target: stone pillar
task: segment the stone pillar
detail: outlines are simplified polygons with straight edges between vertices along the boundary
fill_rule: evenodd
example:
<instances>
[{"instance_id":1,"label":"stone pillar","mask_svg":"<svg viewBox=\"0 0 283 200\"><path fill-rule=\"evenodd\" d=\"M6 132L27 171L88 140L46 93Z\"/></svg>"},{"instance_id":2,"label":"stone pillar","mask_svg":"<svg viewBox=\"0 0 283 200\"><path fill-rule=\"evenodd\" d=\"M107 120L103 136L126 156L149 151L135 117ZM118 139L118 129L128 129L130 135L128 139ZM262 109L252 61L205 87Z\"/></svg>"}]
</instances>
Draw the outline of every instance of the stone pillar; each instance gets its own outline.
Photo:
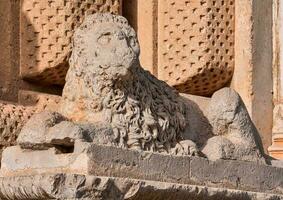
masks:
<instances>
[{"instance_id":1,"label":"stone pillar","mask_svg":"<svg viewBox=\"0 0 283 200\"><path fill-rule=\"evenodd\" d=\"M8 101L17 101L17 94L19 86L18 82L19 66L19 0L10 0L6 1L0 1L0 16L1 20L0 21L0 55L0 99Z\"/></svg>"},{"instance_id":2,"label":"stone pillar","mask_svg":"<svg viewBox=\"0 0 283 200\"><path fill-rule=\"evenodd\" d=\"M235 3L235 11L236 15L235 22L235 66L233 78L231 85L241 96L245 103L253 121L261 135L262 141L265 149L267 152L267 148L271 143L273 99L272 89L273 85L272 76L272 63L273 57L272 52L272 1L268 0L237 0Z\"/></svg>"},{"instance_id":3,"label":"stone pillar","mask_svg":"<svg viewBox=\"0 0 283 200\"><path fill-rule=\"evenodd\" d=\"M274 35L273 33L274 39L274 47L273 45L274 53L274 64L273 68L274 90L274 105L275 107L273 111L273 127L272 134L273 132L272 140L272 144L268 149L271 156L278 159L283 159L283 80L282 82L283 75L283 50L282 52L283 45L283 29L282 25L283 15L283 4L278 0L274 1Z\"/></svg>"}]
</instances>

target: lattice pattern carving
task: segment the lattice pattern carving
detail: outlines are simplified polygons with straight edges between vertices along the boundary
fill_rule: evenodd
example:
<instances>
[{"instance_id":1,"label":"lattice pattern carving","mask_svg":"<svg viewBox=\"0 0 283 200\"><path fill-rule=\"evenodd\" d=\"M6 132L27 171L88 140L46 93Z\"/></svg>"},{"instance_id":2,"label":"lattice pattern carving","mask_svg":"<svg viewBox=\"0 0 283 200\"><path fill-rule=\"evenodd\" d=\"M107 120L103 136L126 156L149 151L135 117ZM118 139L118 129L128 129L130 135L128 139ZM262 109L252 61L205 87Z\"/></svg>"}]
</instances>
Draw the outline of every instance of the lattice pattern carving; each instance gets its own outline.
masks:
<instances>
[{"instance_id":1,"label":"lattice pattern carving","mask_svg":"<svg viewBox=\"0 0 283 200\"><path fill-rule=\"evenodd\" d=\"M171 85L174 86L181 92L199 95L210 95L214 92L227 84L233 75L234 61L234 19L235 17L234 0L159 0L159 52L159 60L158 77L164 80Z\"/></svg>"},{"instance_id":2,"label":"lattice pattern carving","mask_svg":"<svg viewBox=\"0 0 283 200\"><path fill-rule=\"evenodd\" d=\"M36 108L32 107L26 107L18 105L9 104L1 102L0 103L0 152L2 151L3 147L11 146L16 144L16 139L20 131L23 126L27 121L34 113Z\"/></svg>"},{"instance_id":3,"label":"lattice pattern carving","mask_svg":"<svg viewBox=\"0 0 283 200\"><path fill-rule=\"evenodd\" d=\"M71 40L74 29L80 25L86 15L92 14L98 12L110 12L116 14L120 14L121 2L123 0L21 0L21 75L24 79L36 81L42 83L63 85L68 66L67 61L71 51Z\"/></svg>"}]
</instances>

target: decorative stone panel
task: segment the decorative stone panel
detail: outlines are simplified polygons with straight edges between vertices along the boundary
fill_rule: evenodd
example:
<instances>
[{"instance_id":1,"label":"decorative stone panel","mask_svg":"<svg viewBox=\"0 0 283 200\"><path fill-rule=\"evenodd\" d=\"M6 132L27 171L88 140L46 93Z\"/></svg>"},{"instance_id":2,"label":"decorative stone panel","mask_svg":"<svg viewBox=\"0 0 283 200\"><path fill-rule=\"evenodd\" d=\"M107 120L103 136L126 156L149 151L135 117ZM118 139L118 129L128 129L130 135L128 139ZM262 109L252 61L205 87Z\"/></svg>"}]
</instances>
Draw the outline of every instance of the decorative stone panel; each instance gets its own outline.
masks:
<instances>
[{"instance_id":1,"label":"decorative stone panel","mask_svg":"<svg viewBox=\"0 0 283 200\"><path fill-rule=\"evenodd\" d=\"M51 84L60 85L64 84L65 77L68 67L68 59L71 52L71 39L73 34L73 30L83 21L85 16L91 14L98 12L110 12L116 14L120 14L121 2L123 0L21 0L21 53L20 57L21 65L21 77L25 79L47 84Z\"/></svg>"},{"instance_id":2,"label":"decorative stone panel","mask_svg":"<svg viewBox=\"0 0 283 200\"><path fill-rule=\"evenodd\" d=\"M36 108L32 107L28 107L0 102L0 159L2 152L3 148L16 144L16 139L21 129L30 117L34 114Z\"/></svg>"},{"instance_id":3,"label":"decorative stone panel","mask_svg":"<svg viewBox=\"0 0 283 200\"><path fill-rule=\"evenodd\" d=\"M234 21L235 15L234 0L159 0L158 31L159 38L158 39L159 46L158 59L158 77L176 88L181 92L207 96L226 85L232 79L234 64Z\"/></svg>"}]
</instances>

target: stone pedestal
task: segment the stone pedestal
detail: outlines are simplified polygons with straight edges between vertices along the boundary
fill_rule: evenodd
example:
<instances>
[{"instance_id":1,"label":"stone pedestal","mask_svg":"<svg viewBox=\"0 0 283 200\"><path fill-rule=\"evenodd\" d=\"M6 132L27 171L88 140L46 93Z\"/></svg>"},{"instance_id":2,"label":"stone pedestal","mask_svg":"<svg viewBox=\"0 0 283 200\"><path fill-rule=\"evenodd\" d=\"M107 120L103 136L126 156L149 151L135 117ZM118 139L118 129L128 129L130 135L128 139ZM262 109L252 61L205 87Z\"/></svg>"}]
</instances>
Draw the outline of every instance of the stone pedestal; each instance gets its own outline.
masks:
<instances>
[{"instance_id":1,"label":"stone pedestal","mask_svg":"<svg viewBox=\"0 0 283 200\"><path fill-rule=\"evenodd\" d=\"M136 200L150 200L155 199L178 200L188 199L205 200L217 200L221 199L234 200L244 200L249 199L254 200L263 199L267 200L282 199L283 197L280 195L266 193L252 192L222 188L218 188L185 184L178 184L166 182L162 182L124 178L106 177L93 176L89 175L65 174L44 174L46 175L41 175L17 177L0 178L0 183L2 187L0 189L0 197L5 199L24 200L60 199L77 200L85 199L86 200L92 199L113 200L127 199Z\"/></svg>"},{"instance_id":2,"label":"stone pedestal","mask_svg":"<svg viewBox=\"0 0 283 200\"><path fill-rule=\"evenodd\" d=\"M128 150L113 147L101 146L91 143L75 141L73 151L62 153L55 148L33 151L19 147L9 147L4 152L2 160L0 184L0 197L11 199L42 199L46 198L73 199L88 199L92 198L103 199L165 199L211 199L283 199L283 168L275 167L252 162L220 160L213 162L204 158L183 156L173 156L154 153Z\"/></svg>"}]
</instances>

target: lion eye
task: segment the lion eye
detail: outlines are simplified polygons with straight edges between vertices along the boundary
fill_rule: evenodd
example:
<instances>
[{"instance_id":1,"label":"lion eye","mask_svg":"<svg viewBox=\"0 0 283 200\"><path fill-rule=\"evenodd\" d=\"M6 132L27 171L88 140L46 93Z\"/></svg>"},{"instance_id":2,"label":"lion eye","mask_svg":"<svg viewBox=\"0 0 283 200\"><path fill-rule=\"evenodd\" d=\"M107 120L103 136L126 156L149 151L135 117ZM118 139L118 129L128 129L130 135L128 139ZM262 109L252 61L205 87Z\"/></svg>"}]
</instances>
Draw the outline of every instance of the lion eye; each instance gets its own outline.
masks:
<instances>
[{"instance_id":1,"label":"lion eye","mask_svg":"<svg viewBox=\"0 0 283 200\"><path fill-rule=\"evenodd\" d=\"M98 38L98 43L103 44L101 45L105 45L109 43L110 43L111 39L111 33L109 32L104 34Z\"/></svg>"}]
</instances>

